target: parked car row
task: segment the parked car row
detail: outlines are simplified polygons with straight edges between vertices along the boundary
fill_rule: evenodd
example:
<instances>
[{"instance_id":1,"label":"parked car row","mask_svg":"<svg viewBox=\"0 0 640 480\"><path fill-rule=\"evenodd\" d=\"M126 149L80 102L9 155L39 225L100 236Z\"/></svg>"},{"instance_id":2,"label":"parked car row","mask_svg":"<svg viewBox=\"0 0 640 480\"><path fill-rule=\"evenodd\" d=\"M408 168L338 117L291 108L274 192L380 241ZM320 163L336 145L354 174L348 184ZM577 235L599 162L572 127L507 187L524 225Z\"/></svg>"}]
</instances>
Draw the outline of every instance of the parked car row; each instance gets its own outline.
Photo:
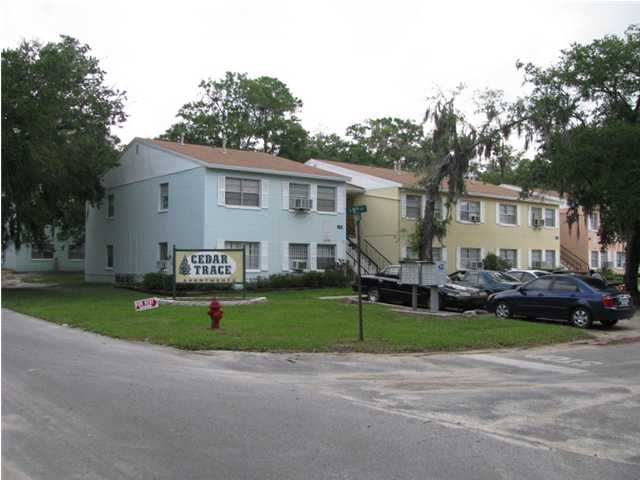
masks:
<instances>
[{"instance_id":1,"label":"parked car row","mask_svg":"<svg viewBox=\"0 0 640 480\"><path fill-rule=\"evenodd\" d=\"M581 328L589 328L596 320L605 326L614 326L619 320L631 318L635 311L631 296L595 277L577 274L553 274L540 270L514 270L507 272L483 270L460 270L449 275L449 282L438 287L441 308L446 309L452 308L465 310L485 308L500 318L511 318L515 316L568 320L571 325ZM372 302L382 302L411 304L413 286L400 283L400 265L390 265L375 275L363 275L362 288ZM426 287L418 287L418 306L429 307L430 290ZM359 287L354 284L354 292Z\"/></svg>"}]
</instances>

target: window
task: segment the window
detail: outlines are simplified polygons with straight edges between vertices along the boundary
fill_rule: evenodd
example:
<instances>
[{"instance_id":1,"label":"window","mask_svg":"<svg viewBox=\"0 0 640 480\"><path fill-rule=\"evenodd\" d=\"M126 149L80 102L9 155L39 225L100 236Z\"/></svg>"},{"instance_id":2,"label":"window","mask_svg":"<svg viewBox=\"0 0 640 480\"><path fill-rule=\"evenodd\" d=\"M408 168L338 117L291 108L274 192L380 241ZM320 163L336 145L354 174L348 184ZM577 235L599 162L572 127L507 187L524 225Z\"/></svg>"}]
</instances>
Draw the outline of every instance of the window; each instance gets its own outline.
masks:
<instances>
[{"instance_id":1,"label":"window","mask_svg":"<svg viewBox=\"0 0 640 480\"><path fill-rule=\"evenodd\" d=\"M544 226L547 227L556 227L556 213L555 209L551 208L545 208L544 211Z\"/></svg>"},{"instance_id":2,"label":"window","mask_svg":"<svg viewBox=\"0 0 640 480\"><path fill-rule=\"evenodd\" d=\"M616 252L616 265L615 263L616 268L625 268L625 252Z\"/></svg>"},{"instance_id":3,"label":"window","mask_svg":"<svg viewBox=\"0 0 640 480\"><path fill-rule=\"evenodd\" d=\"M460 201L460 220L468 222L476 221L480 221L480 213L481 209L479 201Z\"/></svg>"},{"instance_id":4,"label":"window","mask_svg":"<svg viewBox=\"0 0 640 480\"><path fill-rule=\"evenodd\" d=\"M499 249L499 257L507 262L508 262L510 268L517 268L517 249Z\"/></svg>"},{"instance_id":5,"label":"window","mask_svg":"<svg viewBox=\"0 0 640 480\"><path fill-rule=\"evenodd\" d=\"M84 241L77 241L72 243L68 244L68 249L67 256L69 260L84 260L85 256L85 246Z\"/></svg>"},{"instance_id":6,"label":"window","mask_svg":"<svg viewBox=\"0 0 640 480\"><path fill-rule=\"evenodd\" d=\"M591 268L595 268L595 269L599 268L599 252L597 251L591 251L590 256L590 263Z\"/></svg>"},{"instance_id":7,"label":"window","mask_svg":"<svg viewBox=\"0 0 640 480\"><path fill-rule=\"evenodd\" d=\"M460 248L460 269L467 269L478 268L481 263L481 248Z\"/></svg>"},{"instance_id":8,"label":"window","mask_svg":"<svg viewBox=\"0 0 640 480\"><path fill-rule=\"evenodd\" d=\"M555 279L552 289L553 291L566 292L576 292L578 289L576 284L574 280L569 278L560 277Z\"/></svg>"},{"instance_id":9,"label":"window","mask_svg":"<svg viewBox=\"0 0 640 480\"><path fill-rule=\"evenodd\" d=\"M600 224L599 220L599 216L597 212L593 212L589 215L588 219L589 227L590 230L599 230Z\"/></svg>"},{"instance_id":10,"label":"window","mask_svg":"<svg viewBox=\"0 0 640 480\"><path fill-rule=\"evenodd\" d=\"M443 261L443 256L442 247L432 247L432 258L434 262L439 262Z\"/></svg>"},{"instance_id":11,"label":"window","mask_svg":"<svg viewBox=\"0 0 640 480\"><path fill-rule=\"evenodd\" d=\"M555 258L556 258L556 254L555 250L546 250L545 253L545 266L548 268L555 268L556 263Z\"/></svg>"},{"instance_id":12,"label":"window","mask_svg":"<svg viewBox=\"0 0 640 480\"><path fill-rule=\"evenodd\" d=\"M318 211L325 212L336 212L336 187L317 186L317 207Z\"/></svg>"},{"instance_id":13,"label":"window","mask_svg":"<svg viewBox=\"0 0 640 480\"><path fill-rule=\"evenodd\" d=\"M387 267L381 271L379 275L387 277L395 278L399 278L400 274L400 267L398 266L389 266Z\"/></svg>"},{"instance_id":14,"label":"window","mask_svg":"<svg viewBox=\"0 0 640 480\"><path fill-rule=\"evenodd\" d=\"M517 206L513 205L507 205L499 204L499 223L507 225L517 225Z\"/></svg>"},{"instance_id":15,"label":"window","mask_svg":"<svg viewBox=\"0 0 640 480\"><path fill-rule=\"evenodd\" d=\"M35 244L31 244L31 260L44 260L53 259L54 255L54 248L52 243L48 240L43 243L42 247Z\"/></svg>"},{"instance_id":16,"label":"window","mask_svg":"<svg viewBox=\"0 0 640 480\"><path fill-rule=\"evenodd\" d=\"M229 177L225 177L225 205L239 206L260 207L260 184L259 180L245 179Z\"/></svg>"},{"instance_id":17,"label":"window","mask_svg":"<svg viewBox=\"0 0 640 480\"><path fill-rule=\"evenodd\" d=\"M336 261L336 245L320 244L317 247L317 269L330 269L335 267Z\"/></svg>"},{"instance_id":18,"label":"window","mask_svg":"<svg viewBox=\"0 0 640 480\"><path fill-rule=\"evenodd\" d=\"M435 200L434 205L434 217L437 219L444 219L444 213L443 202L442 198L439 198Z\"/></svg>"},{"instance_id":19,"label":"window","mask_svg":"<svg viewBox=\"0 0 640 480\"><path fill-rule=\"evenodd\" d=\"M308 244L301 244L289 243L289 268L293 270L306 270L309 268L308 261Z\"/></svg>"},{"instance_id":20,"label":"window","mask_svg":"<svg viewBox=\"0 0 640 480\"><path fill-rule=\"evenodd\" d=\"M305 200L309 200L310 196L309 192L310 192L310 184L289 183L289 191L290 199L295 199L297 198Z\"/></svg>"},{"instance_id":21,"label":"window","mask_svg":"<svg viewBox=\"0 0 640 480\"><path fill-rule=\"evenodd\" d=\"M162 242L158 243L158 251L159 257L158 257L160 261L165 261L169 260L168 246L168 242Z\"/></svg>"},{"instance_id":22,"label":"window","mask_svg":"<svg viewBox=\"0 0 640 480\"><path fill-rule=\"evenodd\" d=\"M541 220L543 219L543 212L541 207L531 207L530 212L531 216L530 221L531 226L536 226L536 220L540 221Z\"/></svg>"},{"instance_id":23,"label":"window","mask_svg":"<svg viewBox=\"0 0 640 480\"><path fill-rule=\"evenodd\" d=\"M111 194L107 196L107 218L113 218L115 213L115 198L113 194Z\"/></svg>"},{"instance_id":24,"label":"window","mask_svg":"<svg viewBox=\"0 0 640 480\"><path fill-rule=\"evenodd\" d=\"M404 258L407 259L415 260L419 259L419 251L415 250L408 246L406 246L405 249L405 253Z\"/></svg>"},{"instance_id":25,"label":"window","mask_svg":"<svg viewBox=\"0 0 640 480\"><path fill-rule=\"evenodd\" d=\"M551 286L552 281L552 277L542 277L527 284L527 290L549 290Z\"/></svg>"},{"instance_id":26,"label":"window","mask_svg":"<svg viewBox=\"0 0 640 480\"><path fill-rule=\"evenodd\" d=\"M159 211L167 211L169 207L169 183L162 183L159 187L160 191L159 206Z\"/></svg>"},{"instance_id":27,"label":"window","mask_svg":"<svg viewBox=\"0 0 640 480\"><path fill-rule=\"evenodd\" d=\"M405 217L411 219L416 219L420 217L421 203L421 196L417 195L406 195L406 206Z\"/></svg>"},{"instance_id":28,"label":"window","mask_svg":"<svg viewBox=\"0 0 640 480\"><path fill-rule=\"evenodd\" d=\"M540 268L542 267L543 257L543 251L541 250L531 250L531 266L535 268Z\"/></svg>"},{"instance_id":29,"label":"window","mask_svg":"<svg viewBox=\"0 0 640 480\"><path fill-rule=\"evenodd\" d=\"M246 270L260 270L260 243L258 242L225 241L225 248L230 249L245 249L245 254Z\"/></svg>"},{"instance_id":30,"label":"window","mask_svg":"<svg viewBox=\"0 0 640 480\"><path fill-rule=\"evenodd\" d=\"M113 269L114 265L114 249L113 245L106 245L106 268L109 269Z\"/></svg>"}]
</instances>

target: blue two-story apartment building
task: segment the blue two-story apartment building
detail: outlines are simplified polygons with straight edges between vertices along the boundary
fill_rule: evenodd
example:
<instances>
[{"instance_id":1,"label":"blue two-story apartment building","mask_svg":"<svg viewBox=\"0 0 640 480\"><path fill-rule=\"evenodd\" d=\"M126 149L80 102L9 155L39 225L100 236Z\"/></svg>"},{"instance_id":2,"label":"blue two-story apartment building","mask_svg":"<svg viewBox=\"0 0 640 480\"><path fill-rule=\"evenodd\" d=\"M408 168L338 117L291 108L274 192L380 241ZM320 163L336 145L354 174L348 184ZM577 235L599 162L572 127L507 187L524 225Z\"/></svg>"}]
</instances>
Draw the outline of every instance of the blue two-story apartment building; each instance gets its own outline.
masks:
<instances>
[{"instance_id":1,"label":"blue two-story apartment building","mask_svg":"<svg viewBox=\"0 0 640 480\"><path fill-rule=\"evenodd\" d=\"M105 198L98 207L87 210L85 280L111 282L119 275L142 277L145 273L163 270L171 272L173 246L180 249L245 248L248 278L292 271L322 270L345 258L345 229L346 177L265 153L218 148L165 141L135 138L122 155L118 165L104 176Z\"/></svg>"}]
</instances>

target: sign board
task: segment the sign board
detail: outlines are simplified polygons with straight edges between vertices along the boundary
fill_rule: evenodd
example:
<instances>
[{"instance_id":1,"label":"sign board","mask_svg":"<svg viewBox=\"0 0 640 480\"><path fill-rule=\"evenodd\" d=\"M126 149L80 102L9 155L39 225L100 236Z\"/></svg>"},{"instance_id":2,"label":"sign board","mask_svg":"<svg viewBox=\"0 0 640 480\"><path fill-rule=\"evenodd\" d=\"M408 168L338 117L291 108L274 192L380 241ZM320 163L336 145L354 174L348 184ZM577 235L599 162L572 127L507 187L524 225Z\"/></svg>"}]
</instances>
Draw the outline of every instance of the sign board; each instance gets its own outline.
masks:
<instances>
[{"instance_id":1,"label":"sign board","mask_svg":"<svg viewBox=\"0 0 640 480\"><path fill-rule=\"evenodd\" d=\"M420 285L425 286L437 286L445 284L448 282L447 267L447 263L442 261L438 262L432 263L423 263L422 266L420 278Z\"/></svg>"},{"instance_id":2,"label":"sign board","mask_svg":"<svg viewBox=\"0 0 640 480\"><path fill-rule=\"evenodd\" d=\"M421 265L425 262L411 261L409 262L401 262L400 277L400 282L404 284L413 285L420 285L420 277Z\"/></svg>"},{"instance_id":3,"label":"sign board","mask_svg":"<svg viewBox=\"0 0 640 480\"><path fill-rule=\"evenodd\" d=\"M135 311L141 311L153 309L158 308L160 304L157 298L148 298L134 301L134 305Z\"/></svg>"},{"instance_id":4,"label":"sign board","mask_svg":"<svg viewBox=\"0 0 640 480\"><path fill-rule=\"evenodd\" d=\"M359 206L355 206L347 208L346 213L349 215L356 215L364 213L368 212L367 211L367 206L365 205L357 205Z\"/></svg>"},{"instance_id":5,"label":"sign board","mask_svg":"<svg viewBox=\"0 0 640 480\"><path fill-rule=\"evenodd\" d=\"M198 283L217 284L228 284L245 283L245 253L243 249L190 250L176 250L174 254L175 284L194 284Z\"/></svg>"}]
</instances>

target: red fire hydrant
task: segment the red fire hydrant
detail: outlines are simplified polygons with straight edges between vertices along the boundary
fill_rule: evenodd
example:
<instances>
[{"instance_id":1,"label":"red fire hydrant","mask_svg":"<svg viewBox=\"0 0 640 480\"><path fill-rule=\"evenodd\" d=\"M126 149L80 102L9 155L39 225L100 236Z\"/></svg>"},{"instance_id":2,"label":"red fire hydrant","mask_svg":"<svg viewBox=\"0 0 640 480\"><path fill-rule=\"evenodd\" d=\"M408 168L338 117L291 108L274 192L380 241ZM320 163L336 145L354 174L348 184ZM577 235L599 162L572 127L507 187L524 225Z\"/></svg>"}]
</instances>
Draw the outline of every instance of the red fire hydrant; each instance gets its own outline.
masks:
<instances>
[{"instance_id":1,"label":"red fire hydrant","mask_svg":"<svg viewBox=\"0 0 640 480\"><path fill-rule=\"evenodd\" d=\"M221 308L221 303L215 298L209 303L209 309L208 314L211 319L211 329L220 329L220 321L223 316L223 311Z\"/></svg>"}]
</instances>

